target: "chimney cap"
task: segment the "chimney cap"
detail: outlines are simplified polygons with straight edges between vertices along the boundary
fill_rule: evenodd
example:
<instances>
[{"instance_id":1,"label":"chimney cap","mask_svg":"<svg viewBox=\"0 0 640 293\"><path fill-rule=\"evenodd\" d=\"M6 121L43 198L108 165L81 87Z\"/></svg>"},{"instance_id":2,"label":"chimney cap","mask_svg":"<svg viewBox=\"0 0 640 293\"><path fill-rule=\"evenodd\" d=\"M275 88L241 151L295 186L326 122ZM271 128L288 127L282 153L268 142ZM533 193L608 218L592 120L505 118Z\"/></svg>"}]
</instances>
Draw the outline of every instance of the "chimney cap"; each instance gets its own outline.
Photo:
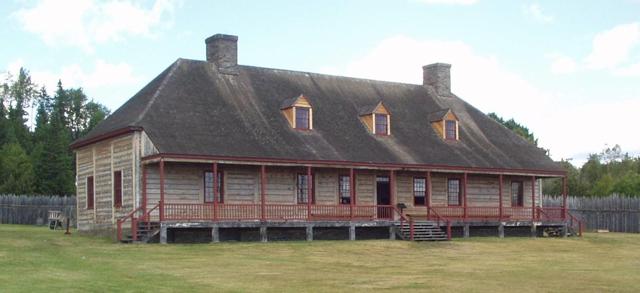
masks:
<instances>
[{"instance_id":1,"label":"chimney cap","mask_svg":"<svg viewBox=\"0 0 640 293\"><path fill-rule=\"evenodd\" d=\"M216 40L221 40L236 41L238 40L238 36L234 35L220 34L216 34L212 36L211 36L206 39L205 38L205 43L209 43Z\"/></svg>"},{"instance_id":2,"label":"chimney cap","mask_svg":"<svg viewBox=\"0 0 640 293\"><path fill-rule=\"evenodd\" d=\"M445 63L434 63L426 65L425 65L421 68L425 69L437 67L445 67L450 68L451 66L451 64Z\"/></svg>"}]
</instances>

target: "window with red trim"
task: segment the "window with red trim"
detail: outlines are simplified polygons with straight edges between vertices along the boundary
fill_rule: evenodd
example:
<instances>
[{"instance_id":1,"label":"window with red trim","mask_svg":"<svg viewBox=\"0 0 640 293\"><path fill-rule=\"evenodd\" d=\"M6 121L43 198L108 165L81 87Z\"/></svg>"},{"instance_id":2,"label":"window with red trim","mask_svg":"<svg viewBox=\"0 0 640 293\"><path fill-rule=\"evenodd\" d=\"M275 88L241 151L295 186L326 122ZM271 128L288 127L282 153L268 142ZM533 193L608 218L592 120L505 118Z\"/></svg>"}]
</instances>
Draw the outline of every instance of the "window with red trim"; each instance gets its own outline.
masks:
<instances>
[{"instance_id":1,"label":"window with red trim","mask_svg":"<svg viewBox=\"0 0 640 293\"><path fill-rule=\"evenodd\" d=\"M302 204L307 204L310 197L311 199L312 204L314 200L312 195L314 194L309 195L309 189L308 187L310 183L313 189L313 174L309 179L307 175L308 174L298 174L297 177L296 183L296 187L297 203ZM313 194L313 190L312 191Z\"/></svg>"},{"instance_id":2,"label":"window with red trim","mask_svg":"<svg viewBox=\"0 0 640 293\"><path fill-rule=\"evenodd\" d=\"M89 175L86 179L86 193L87 205L87 209L93 209L94 207L94 177Z\"/></svg>"},{"instance_id":3,"label":"window with red trim","mask_svg":"<svg viewBox=\"0 0 640 293\"><path fill-rule=\"evenodd\" d=\"M113 176L113 199L114 207L122 207L122 171L114 171Z\"/></svg>"},{"instance_id":4,"label":"window with red trim","mask_svg":"<svg viewBox=\"0 0 640 293\"><path fill-rule=\"evenodd\" d=\"M458 179L448 179L447 190L447 201L448 205L458 206L461 205L461 195L460 180Z\"/></svg>"},{"instance_id":5,"label":"window with red trim","mask_svg":"<svg viewBox=\"0 0 640 293\"><path fill-rule=\"evenodd\" d=\"M523 185L523 181L512 181L511 184L511 203L513 207L523 207L524 205Z\"/></svg>"},{"instance_id":6,"label":"window with red trim","mask_svg":"<svg viewBox=\"0 0 640 293\"><path fill-rule=\"evenodd\" d=\"M204 202L208 202L212 203L214 200L214 173L210 171L204 171ZM219 171L217 173L217 189L218 195L217 199L218 203L224 203L223 184L223 172Z\"/></svg>"},{"instance_id":7,"label":"window with red trim","mask_svg":"<svg viewBox=\"0 0 640 293\"><path fill-rule=\"evenodd\" d=\"M309 108L303 107L295 107L296 123L295 125L296 129L310 129L309 124L310 126L309 119Z\"/></svg>"},{"instance_id":8,"label":"window with red trim","mask_svg":"<svg viewBox=\"0 0 640 293\"><path fill-rule=\"evenodd\" d=\"M426 202L426 178L414 177L413 181L413 185L414 205L417 206L424 206Z\"/></svg>"},{"instance_id":9,"label":"window with red trim","mask_svg":"<svg viewBox=\"0 0 640 293\"><path fill-rule=\"evenodd\" d=\"M375 114L375 133L378 134L386 135L388 132L388 121L387 116L389 115L383 114Z\"/></svg>"},{"instance_id":10,"label":"window with red trim","mask_svg":"<svg viewBox=\"0 0 640 293\"><path fill-rule=\"evenodd\" d=\"M346 175L340 175L339 178L339 200L341 204L350 204L351 202L351 189L350 176Z\"/></svg>"}]
</instances>

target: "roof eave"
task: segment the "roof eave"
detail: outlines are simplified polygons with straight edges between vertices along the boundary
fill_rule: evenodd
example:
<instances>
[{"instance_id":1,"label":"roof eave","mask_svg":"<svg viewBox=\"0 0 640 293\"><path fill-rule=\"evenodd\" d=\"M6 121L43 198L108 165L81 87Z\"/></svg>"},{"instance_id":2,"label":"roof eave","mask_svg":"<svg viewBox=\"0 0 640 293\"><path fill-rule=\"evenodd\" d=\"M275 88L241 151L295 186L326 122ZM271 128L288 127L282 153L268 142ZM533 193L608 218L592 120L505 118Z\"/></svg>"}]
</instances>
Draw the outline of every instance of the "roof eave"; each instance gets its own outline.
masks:
<instances>
[{"instance_id":1,"label":"roof eave","mask_svg":"<svg viewBox=\"0 0 640 293\"><path fill-rule=\"evenodd\" d=\"M87 139L81 139L74 142L69 146L73 150L92 144L108 139L112 138L131 133L131 132L140 131L144 128L137 126L128 126L123 128L117 129L97 136Z\"/></svg>"}]
</instances>

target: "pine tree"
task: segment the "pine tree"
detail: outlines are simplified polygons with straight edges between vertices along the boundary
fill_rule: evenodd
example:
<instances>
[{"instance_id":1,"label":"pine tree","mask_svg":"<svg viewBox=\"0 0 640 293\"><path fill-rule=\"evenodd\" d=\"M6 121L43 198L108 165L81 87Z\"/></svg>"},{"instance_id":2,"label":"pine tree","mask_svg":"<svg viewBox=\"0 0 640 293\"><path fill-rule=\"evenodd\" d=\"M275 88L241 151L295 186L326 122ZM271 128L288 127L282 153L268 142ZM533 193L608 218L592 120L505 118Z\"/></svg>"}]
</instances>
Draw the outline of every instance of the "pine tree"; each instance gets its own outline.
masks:
<instances>
[{"instance_id":1,"label":"pine tree","mask_svg":"<svg viewBox=\"0 0 640 293\"><path fill-rule=\"evenodd\" d=\"M33 169L30 158L18 143L10 143L4 145L0 151L0 174L1 178L0 187L0 193L23 194L29 194L33 191L34 181L35 183Z\"/></svg>"}]
</instances>

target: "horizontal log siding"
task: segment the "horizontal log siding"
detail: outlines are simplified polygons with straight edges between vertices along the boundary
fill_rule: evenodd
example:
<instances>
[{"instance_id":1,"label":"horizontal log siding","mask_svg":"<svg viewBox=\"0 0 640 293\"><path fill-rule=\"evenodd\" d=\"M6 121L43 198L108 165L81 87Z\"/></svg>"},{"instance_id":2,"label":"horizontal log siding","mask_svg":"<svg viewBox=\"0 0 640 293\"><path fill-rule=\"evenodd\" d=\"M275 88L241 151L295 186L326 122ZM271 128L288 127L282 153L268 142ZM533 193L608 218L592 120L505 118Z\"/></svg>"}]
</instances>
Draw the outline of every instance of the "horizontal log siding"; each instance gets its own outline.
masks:
<instances>
[{"instance_id":1,"label":"horizontal log siding","mask_svg":"<svg viewBox=\"0 0 640 293\"><path fill-rule=\"evenodd\" d=\"M371 173L365 173L361 171L357 171L355 176L356 180L356 205L372 205L376 204L375 174Z\"/></svg>"},{"instance_id":2,"label":"horizontal log siding","mask_svg":"<svg viewBox=\"0 0 640 293\"><path fill-rule=\"evenodd\" d=\"M224 177L223 181L224 187L224 193L225 203L245 203L243 204L259 203L260 186L259 167L253 166L233 166L222 165L218 166L223 170ZM267 182L270 180L267 177Z\"/></svg>"},{"instance_id":3,"label":"horizontal log siding","mask_svg":"<svg viewBox=\"0 0 640 293\"><path fill-rule=\"evenodd\" d=\"M94 218L94 210L86 210L87 203L86 190L86 178L93 175L93 147L88 147L77 151L76 156L77 175L76 178L77 218L77 226L79 230L84 231L90 230L93 228Z\"/></svg>"},{"instance_id":4,"label":"horizontal log siding","mask_svg":"<svg viewBox=\"0 0 640 293\"><path fill-rule=\"evenodd\" d=\"M128 135L108 140L76 150L76 159L77 177L76 175L78 229L82 231L97 229L109 229L114 228L115 220L129 212L134 208L135 203L133 183L134 179L133 172L134 157L133 152L133 134ZM113 173L116 169L122 171L122 189L123 195L122 208L113 210ZM95 197L93 210L86 209L87 201L87 180L88 176L94 176L94 189Z\"/></svg>"},{"instance_id":5,"label":"horizontal log siding","mask_svg":"<svg viewBox=\"0 0 640 293\"><path fill-rule=\"evenodd\" d=\"M117 219L124 216L134 209L135 197L133 185L134 185L133 162L134 158L133 139L132 135L123 138L117 139L112 142L113 148L113 168L110 173L110 176L113 176L113 172L118 171L122 171L122 207L115 209L114 214L115 219ZM113 193L113 184L110 190Z\"/></svg>"},{"instance_id":6,"label":"horizontal log siding","mask_svg":"<svg viewBox=\"0 0 640 293\"><path fill-rule=\"evenodd\" d=\"M170 203L201 203L204 201L203 194L203 183L202 178L204 170L204 166L169 163L165 163L165 202ZM149 165L147 172L147 207L155 206L160 200L160 178L158 165Z\"/></svg>"},{"instance_id":7,"label":"horizontal log siding","mask_svg":"<svg viewBox=\"0 0 640 293\"><path fill-rule=\"evenodd\" d=\"M113 213L112 209L113 205L112 191L111 156L111 142L104 142L99 144L95 145L95 174L94 178L95 188L95 229L106 229L111 228L113 221Z\"/></svg>"},{"instance_id":8,"label":"horizontal log siding","mask_svg":"<svg viewBox=\"0 0 640 293\"><path fill-rule=\"evenodd\" d=\"M317 169L314 175L316 179L315 188L316 204L327 205L335 205L339 203L338 199L339 189L338 182L339 171L334 169ZM349 174L346 170L345 176Z\"/></svg>"}]
</instances>

